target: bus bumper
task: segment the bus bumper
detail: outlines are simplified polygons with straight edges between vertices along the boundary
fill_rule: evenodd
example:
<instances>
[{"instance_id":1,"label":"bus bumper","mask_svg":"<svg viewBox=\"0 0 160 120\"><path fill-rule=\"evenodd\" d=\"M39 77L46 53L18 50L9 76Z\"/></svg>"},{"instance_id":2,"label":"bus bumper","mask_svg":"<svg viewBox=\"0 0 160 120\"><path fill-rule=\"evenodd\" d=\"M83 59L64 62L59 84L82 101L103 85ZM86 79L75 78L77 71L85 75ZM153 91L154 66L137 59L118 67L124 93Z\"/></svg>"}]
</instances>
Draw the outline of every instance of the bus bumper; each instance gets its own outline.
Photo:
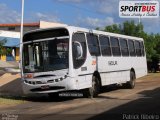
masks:
<instances>
[{"instance_id":1,"label":"bus bumper","mask_svg":"<svg viewBox=\"0 0 160 120\"><path fill-rule=\"evenodd\" d=\"M74 79L69 77L68 78L62 81L61 81L54 83L38 84L34 84L26 83L26 81L25 80L21 80L24 82L22 82L22 86L24 94L40 93L51 93L63 91L70 90L76 90L78 89L77 85L78 86Z\"/></svg>"}]
</instances>

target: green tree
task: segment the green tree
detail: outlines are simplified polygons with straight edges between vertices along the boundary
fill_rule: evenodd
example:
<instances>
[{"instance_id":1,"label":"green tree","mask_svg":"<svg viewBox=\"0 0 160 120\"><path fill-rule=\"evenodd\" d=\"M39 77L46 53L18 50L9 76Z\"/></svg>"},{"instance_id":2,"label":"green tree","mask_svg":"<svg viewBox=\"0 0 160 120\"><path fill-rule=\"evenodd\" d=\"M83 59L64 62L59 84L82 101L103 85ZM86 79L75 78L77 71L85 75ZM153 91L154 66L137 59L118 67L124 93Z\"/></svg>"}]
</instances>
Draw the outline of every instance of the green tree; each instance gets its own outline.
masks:
<instances>
[{"instance_id":1,"label":"green tree","mask_svg":"<svg viewBox=\"0 0 160 120\"><path fill-rule=\"evenodd\" d=\"M127 21L123 22L124 23L117 25L119 24L115 24L107 26L105 28L103 31L109 32L122 34L131 36L140 37L144 39L144 40L146 51L147 54L146 54L148 62L149 61L151 61L156 58L159 59L160 57L160 34L152 34L154 33L149 34L146 32L144 32L144 28L142 23L135 24L135 22L133 21Z\"/></svg>"},{"instance_id":2,"label":"green tree","mask_svg":"<svg viewBox=\"0 0 160 120\"><path fill-rule=\"evenodd\" d=\"M105 27L104 31L108 32L117 33L121 33L121 30L120 27L121 29L120 25L114 24L113 25L107 26Z\"/></svg>"},{"instance_id":3,"label":"green tree","mask_svg":"<svg viewBox=\"0 0 160 120\"><path fill-rule=\"evenodd\" d=\"M4 46L7 41L7 39L3 39L1 40L0 41L0 56L8 54L11 54L11 49L9 48L5 48Z\"/></svg>"},{"instance_id":4,"label":"green tree","mask_svg":"<svg viewBox=\"0 0 160 120\"><path fill-rule=\"evenodd\" d=\"M6 41L5 39L1 40L0 41L0 55L2 55L6 54L6 52L4 48L4 43L5 45Z\"/></svg>"}]
</instances>

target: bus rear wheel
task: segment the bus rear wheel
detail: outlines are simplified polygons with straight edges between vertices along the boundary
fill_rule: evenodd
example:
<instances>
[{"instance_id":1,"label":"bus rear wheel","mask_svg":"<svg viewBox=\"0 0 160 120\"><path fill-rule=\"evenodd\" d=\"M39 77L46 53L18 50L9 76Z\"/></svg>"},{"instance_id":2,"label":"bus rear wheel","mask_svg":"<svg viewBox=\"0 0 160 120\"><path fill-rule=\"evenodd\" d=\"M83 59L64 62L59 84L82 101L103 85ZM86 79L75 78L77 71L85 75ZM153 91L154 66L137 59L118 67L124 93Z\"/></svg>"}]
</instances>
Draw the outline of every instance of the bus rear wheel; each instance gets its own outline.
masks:
<instances>
[{"instance_id":1,"label":"bus rear wheel","mask_svg":"<svg viewBox=\"0 0 160 120\"><path fill-rule=\"evenodd\" d=\"M126 83L127 87L127 88L132 89L135 87L135 78L136 80L135 74L132 70L130 73L130 81L129 81Z\"/></svg>"},{"instance_id":2,"label":"bus rear wheel","mask_svg":"<svg viewBox=\"0 0 160 120\"><path fill-rule=\"evenodd\" d=\"M93 76L92 79L92 87L90 88L88 88L87 92L88 90L88 95L86 95L90 98L97 97L100 91L100 83L99 79L95 76Z\"/></svg>"}]
</instances>

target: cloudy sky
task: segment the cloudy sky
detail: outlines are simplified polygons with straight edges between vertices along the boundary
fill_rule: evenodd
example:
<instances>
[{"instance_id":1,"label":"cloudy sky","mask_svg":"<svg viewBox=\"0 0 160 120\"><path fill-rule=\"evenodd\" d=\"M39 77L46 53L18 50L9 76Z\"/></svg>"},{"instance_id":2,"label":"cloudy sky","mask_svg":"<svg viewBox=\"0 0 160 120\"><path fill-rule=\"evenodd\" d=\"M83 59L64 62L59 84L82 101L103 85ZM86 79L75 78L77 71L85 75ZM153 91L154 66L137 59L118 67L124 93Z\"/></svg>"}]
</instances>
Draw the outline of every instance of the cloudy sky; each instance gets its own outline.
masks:
<instances>
[{"instance_id":1,"label":"cloudy sky","mask_svg":"<svg viewBox=\"0 0 160 120\"><path fill-rule=\"evenodd\" d=\"M54 22L59 22L71 25L84 27L91 28L102 27L116 23L117 24L122 23L127 20L131 20L133 19L120 18L119 15L118 10L119 0L25 0L25 10L24 21L27 22L38 22L36 21L42 20ZM21 0L0 0L0 23L15 23L20 22L21 12ZM160 16L159 18L155 18L149 19L150 18L141 19L141 20L144 25L144 30L149 33L153 32L154 33L160 33ZM138 23L138 19L134 19L136 23ZM160 3L160 0L156 0L159 1Z\"/></svg>"}]
</instances>

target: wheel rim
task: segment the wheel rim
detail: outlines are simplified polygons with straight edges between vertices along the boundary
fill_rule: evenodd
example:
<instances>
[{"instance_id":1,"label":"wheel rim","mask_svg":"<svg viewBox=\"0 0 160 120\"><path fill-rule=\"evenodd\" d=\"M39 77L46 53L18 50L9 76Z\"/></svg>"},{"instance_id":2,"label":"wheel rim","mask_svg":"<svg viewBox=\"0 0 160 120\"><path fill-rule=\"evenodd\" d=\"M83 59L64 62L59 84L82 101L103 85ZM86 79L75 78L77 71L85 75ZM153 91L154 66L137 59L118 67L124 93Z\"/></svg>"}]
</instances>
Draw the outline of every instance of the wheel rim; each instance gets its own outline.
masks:
<instances>
[{"instance_id":1,"label":"wheel rim","mask_svg":"<svg viewBox=\"0 0 160 120\"><path fill-rule=\"evenodd\" d=\"M133 86L135 86L135 79L134 75L132 75L131 80L132 87Z\"/></svg>"},{"instance_id":2,"label":"wheel rim","mask_svg":"<svg viewBox=\"0 0 160 120\"><path fill-rule=\"evenodd\" d=\"M92 87L90 89L90 93L91 97L94 97L97 93L97 88L95 76L92 81Z\"/></svg>"}]
</instances>

